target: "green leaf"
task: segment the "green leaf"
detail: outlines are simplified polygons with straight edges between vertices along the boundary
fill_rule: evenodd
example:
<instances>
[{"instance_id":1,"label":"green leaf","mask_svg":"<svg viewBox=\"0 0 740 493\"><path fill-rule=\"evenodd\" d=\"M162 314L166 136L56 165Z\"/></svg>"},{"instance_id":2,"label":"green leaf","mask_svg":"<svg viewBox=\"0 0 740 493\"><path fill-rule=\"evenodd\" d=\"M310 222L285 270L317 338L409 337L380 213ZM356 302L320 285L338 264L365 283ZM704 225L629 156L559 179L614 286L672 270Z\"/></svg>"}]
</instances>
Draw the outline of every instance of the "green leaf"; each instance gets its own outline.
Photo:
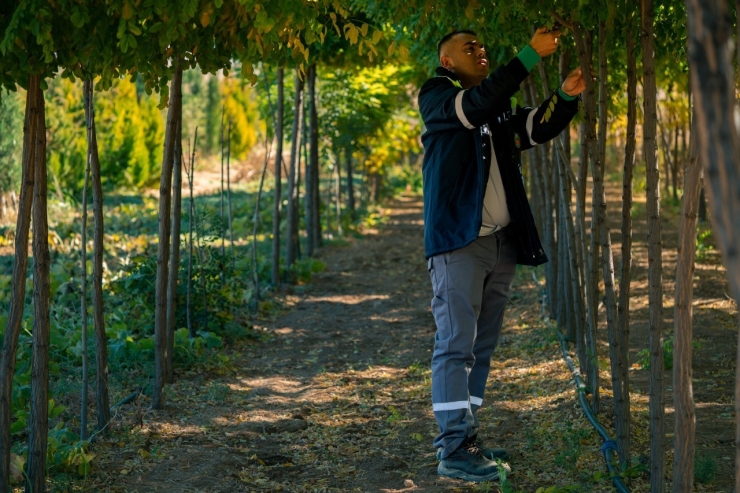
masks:
<instances>
[{"instance_id":1,"label":"green leaf","mask_svg":"<svg viewBox=\"0 0 740 493\"><path fill-rule=\"evenodd\" d=\"M128 20L132 18L133 14L133 8L128 0L124 3L124 5L122 11L122 16L124 20Z\"/></svg>"},{"instance_id":2,"label":"green leaf","mask_svg":"<svg viewBox=\"0 0 740 493\"><path fill-rule=\"evenodd\" d=\"M80 476L86 476L90 474L91 470L91 464L88 462L83 462L78 465L77 470L77 471Z\"/></svg>"},{"instance_id":3,"label":"green leaf","mask_svg":"<svg viewBox=\"0 0 740 493\"><path fill-rule=\"evenodd\" d=\"M54 399L50 399L48 404L49 406L49 410L48 415L50 420L55 418L62 412L66 409L66 407L62 405L56 405Z\"/></svg>"},{"instance_id":4,"label":"green leaf","mask_svg":"<svg viewBox=\"0 0 740 493\"><path fill-rule=\"evenodd\" d=\"M79 10L75 9L70 18L70 20L75 27L79 28L83 26L85 21L84 17L81 14Z\"/></svg>"},{"instance_id":5,"label":"green leaf","mask_svg":"<svg viewBox=\"0 0 740 493\"><path fill-rule=\"evenodd\" d=\"M22 418L18 418L15 422L12 423L10 427L10 431L11 435L19 433L23 431L27 428L27 423L26 419Z\"/></svg>"}]
</instances>

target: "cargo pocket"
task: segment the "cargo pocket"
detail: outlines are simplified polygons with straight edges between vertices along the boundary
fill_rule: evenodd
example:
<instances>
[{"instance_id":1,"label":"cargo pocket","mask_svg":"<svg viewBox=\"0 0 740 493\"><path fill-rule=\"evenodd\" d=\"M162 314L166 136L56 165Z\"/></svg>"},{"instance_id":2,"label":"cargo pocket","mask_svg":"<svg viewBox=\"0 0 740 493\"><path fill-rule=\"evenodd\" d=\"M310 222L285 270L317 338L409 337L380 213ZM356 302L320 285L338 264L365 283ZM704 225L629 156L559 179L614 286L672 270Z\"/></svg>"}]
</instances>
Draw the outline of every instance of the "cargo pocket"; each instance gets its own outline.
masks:
<instances>
[{"instance_id":1,"label":"cargo pocket","mask_svg":"<svg viewBox=\"0 0 740 493\"><path fill-rule=\"evenodd\" d=\"M428 258L428 269L432 282L434 295L431 301L431 307L437 329L435 336L435 354L446 353L448 349L451 336L451 330L449 312L449 306L446 300L446 293L444 289L445 273L444 261L440 265L441 256L438 256L435 263L435 257ZM437 273L436 264L442 270Z\"/></svg>"}]
</instances>

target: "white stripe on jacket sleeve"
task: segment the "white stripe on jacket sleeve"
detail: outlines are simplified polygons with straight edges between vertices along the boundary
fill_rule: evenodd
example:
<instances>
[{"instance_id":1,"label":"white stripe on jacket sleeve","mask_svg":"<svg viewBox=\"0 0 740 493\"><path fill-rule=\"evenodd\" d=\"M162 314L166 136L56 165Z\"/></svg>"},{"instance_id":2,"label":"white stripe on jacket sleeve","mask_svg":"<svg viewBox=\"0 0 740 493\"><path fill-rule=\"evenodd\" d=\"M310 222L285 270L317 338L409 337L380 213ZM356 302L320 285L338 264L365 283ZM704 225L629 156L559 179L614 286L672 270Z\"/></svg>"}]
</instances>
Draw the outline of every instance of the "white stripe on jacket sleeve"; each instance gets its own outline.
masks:
<instances>
[{"instance_id":1,"label":"white stripe on jacket sleeve","mask_svg":"<svg viewBox=\"0 0 740 493\"><path fill-rule=\"evenodd\" d=\"M533 140L532 136L534 117L538 109L536 108L531 110L527 117L526 128L529 140L532 146L538 145L538 143Z\"/></svg>"},{"instance_id":2,"label":"white stripe on jacket sleeve","mask_svg":"<svg viewBox=\"0 0 740 493\"><path fill-rule=\"evenodd\" d=\"M455 99L455 109L458 117L464 126L469 129L473 129L475 128L469 121L465 115L462 108L462 102L463 96L465 91L463 90L458 92Z\"/></svg>"}]
</instances>

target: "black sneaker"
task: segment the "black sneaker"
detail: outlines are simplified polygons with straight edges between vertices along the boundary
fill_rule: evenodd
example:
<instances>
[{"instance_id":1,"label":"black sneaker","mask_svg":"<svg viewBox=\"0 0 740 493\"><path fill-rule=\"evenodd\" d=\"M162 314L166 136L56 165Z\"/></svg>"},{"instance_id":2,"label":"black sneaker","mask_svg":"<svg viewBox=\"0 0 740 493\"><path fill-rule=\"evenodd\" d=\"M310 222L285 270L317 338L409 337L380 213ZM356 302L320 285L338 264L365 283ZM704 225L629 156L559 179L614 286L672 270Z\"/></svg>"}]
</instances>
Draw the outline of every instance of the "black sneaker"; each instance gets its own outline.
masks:
<instances>
[{"instance_id":1,"label":"black sneaker","mask_svg":"<svg viewBox=\"0 0 740 493\"><path fill-rule=\"evenodd\" d=\"M483 445L481 440L476 435L470 438L469 438L467 443L469 442L481 449L484 457L490 460L507 462L512 458L508 450L501 448L487 448ZM436 453L437 461L441 459L442 448L438 448Z\"/></svg>"},{"instance_id":2,"label":"black sneaker","mask_svg":"<svg viewBox=\"0 0 740 493\"><path fill-rule=\"evenodd\" d=\"M440 460L438 468L438 474L443 476L475 482L499 480L499 464L484 457L481 449L475 446L468 440L459 448L446 458Z\"/></svg>"}]
</instances>

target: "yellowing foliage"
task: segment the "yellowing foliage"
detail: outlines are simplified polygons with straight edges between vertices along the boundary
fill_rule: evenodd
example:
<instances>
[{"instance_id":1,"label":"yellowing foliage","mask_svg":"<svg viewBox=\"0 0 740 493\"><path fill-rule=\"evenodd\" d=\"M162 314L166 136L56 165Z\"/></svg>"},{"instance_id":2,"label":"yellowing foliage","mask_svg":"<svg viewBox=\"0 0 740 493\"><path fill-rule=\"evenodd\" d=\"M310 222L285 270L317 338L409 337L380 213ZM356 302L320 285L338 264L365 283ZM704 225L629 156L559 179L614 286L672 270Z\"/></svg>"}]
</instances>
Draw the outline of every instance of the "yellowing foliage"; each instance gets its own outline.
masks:
<instances>
[{"instance_id":1,"label":"yellowing foliage","mask_svg":"<svg viewBox=\"0 0 740 493\"><path fill-rule=\"evenodd\" d=\"M265 124L259 120L258 105L252 88L241 79L233 77L223 79L221 86L221 93L223 98L225 125L224 136L225 140L229 122L231 126L231 156L235 159L244 159L251 148L256 144L258 132Z\"/></svg>"}]
</instances>

